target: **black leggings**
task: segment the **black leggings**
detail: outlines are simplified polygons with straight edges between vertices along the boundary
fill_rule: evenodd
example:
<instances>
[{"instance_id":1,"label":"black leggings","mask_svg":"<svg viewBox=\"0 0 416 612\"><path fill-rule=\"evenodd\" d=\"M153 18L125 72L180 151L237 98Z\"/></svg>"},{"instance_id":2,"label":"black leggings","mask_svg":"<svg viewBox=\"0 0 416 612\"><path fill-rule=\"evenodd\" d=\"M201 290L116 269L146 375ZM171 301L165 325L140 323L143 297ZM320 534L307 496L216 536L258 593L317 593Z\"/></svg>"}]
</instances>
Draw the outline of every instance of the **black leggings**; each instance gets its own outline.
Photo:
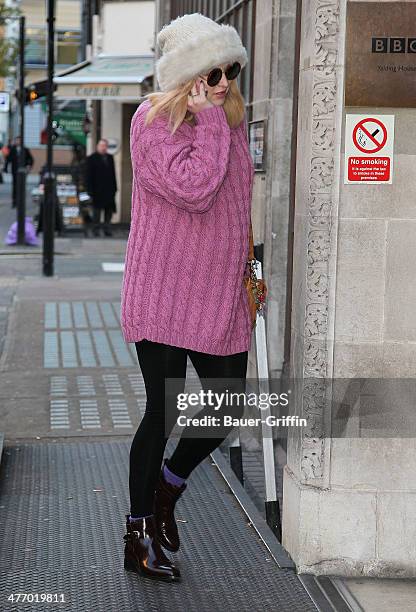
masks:
<instances>
[{"instance_id":1,"label":"black leggings","mask_svg":"<svg viewBox=\"0 0 416 612\"><path fill-rule=\"evenodd\" d=\"M176 405L171 406L171 401L176 403L176 392L184 392L188 354L201 382L202 390L245 392L245 386L248 351L225 356L213 355L143 339L135 344L137 354L145 385L147 399L145 413L133 439L130 451L129 487L130 495L130 510L132 516L145 516L153 513L154 492L161 467L167 441L178 416ZM183 434L193 429L190 424L185 429L173 454L168 461L168 467L174 474L187 479L193 469L219 445L233 429L233 425L220 428L218 437L213 437L212 428L207 438L206 428L196 428L190 433L201 432L198 438ZM242 415L244 408L240 402L226 407L227 413L238 418ZM211 405L206 405L198 414L198 419L203 415L218 415ZM167 388L169 392L165 394L165 378L182 379L174 381L174 387L170 386L172 381L168 381ZM167 409L170 413L170 420L165 422L165 397ZM170 400L172 388L175 393ZM203 378L211 379L204 382Z\"/></svg>"}]
</instances>

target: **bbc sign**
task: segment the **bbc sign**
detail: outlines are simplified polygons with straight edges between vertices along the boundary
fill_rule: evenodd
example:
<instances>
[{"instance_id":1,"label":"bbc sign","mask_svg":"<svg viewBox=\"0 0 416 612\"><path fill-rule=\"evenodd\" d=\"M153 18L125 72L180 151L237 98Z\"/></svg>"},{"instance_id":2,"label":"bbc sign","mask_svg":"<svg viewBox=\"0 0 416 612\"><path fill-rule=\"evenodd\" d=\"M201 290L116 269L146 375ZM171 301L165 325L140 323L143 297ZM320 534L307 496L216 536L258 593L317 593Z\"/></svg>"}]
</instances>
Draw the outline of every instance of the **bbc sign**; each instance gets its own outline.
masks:
<instances>
[{"instance_id":1,"label":"bbc sign","mask_svg":"<svg viewBox=\"0 0 416 612\"><path fill-rule=\"evenodd\" d=\"M345 78L344 99L346 107L373 107L416 108L416 1L353 1L347 0L347 11L345 57Z\"/></svg>"},{"instance_id":2,"label":"bbc sign","mask_svg":"<svg viewBox=\"0 0 416 612\"><path fill-rule=\"evenodd\" d=\"M372 37L372 53L416 53L416 38L396 37Z\"/></svg>"}]
</instances>

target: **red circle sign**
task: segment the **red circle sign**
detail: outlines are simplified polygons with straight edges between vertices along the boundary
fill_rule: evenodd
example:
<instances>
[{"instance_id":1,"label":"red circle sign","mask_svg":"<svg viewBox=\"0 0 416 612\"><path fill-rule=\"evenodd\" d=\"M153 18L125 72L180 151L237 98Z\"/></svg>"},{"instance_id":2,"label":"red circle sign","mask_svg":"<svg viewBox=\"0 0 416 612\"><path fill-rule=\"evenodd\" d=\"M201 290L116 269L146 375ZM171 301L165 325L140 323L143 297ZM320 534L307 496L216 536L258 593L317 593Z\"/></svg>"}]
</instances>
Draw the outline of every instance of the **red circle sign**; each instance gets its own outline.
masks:
<instances>
[{"instance_id":1,"label":"red circle sign","mask_svg":"<svg viewBox=\"0 0 416 612\"><path fill-rule=\"evenodd\" d=\"M353 133L353 143L361 152L369 154L376 153L382 149L386 143L387 139L387 130L384 124L378 119L369 117L358 122L354 128ZM372 123L377 125L381 128L373 131L370 125ZM379 135L381 129L381 138Z\"/></svg>"}]
</instances>

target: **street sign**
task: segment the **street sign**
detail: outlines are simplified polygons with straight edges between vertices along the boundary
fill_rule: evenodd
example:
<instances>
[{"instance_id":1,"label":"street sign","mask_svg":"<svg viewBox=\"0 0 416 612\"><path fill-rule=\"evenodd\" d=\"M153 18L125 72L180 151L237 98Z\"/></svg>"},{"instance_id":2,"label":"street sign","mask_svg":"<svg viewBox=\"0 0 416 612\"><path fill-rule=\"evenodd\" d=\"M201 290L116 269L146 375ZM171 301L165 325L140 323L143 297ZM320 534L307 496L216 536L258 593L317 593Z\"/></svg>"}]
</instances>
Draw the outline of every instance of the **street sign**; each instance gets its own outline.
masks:
<instances>
[{"instance_id":1,"label":"street sign","mask_svg":"<svg viewBox=\"0 0 416 612\"><path fill-rule=\"evenodd\" d=\"M7 92L0 92L0 111L3 112L9 112L10 102L10 94Z\"/></svg>"},{"instance_id":2,"label":"street sign","mask_svg":"<svg viewBox=\"0 0 416 612\"><path fill-rule=\"evenodd\" d=\"M369 115L347 114L345 126L345 163L344 184L375 183L392 184L393 171L394 125L394 115Z\"/></svg>"},{"instance_id":3,"label":"street sign","mask_svg":"<svg viewBox=\"0 0 416 612\"><path fill-rule=\"evenodd\" d=\"M353 131L353 141L355 146L363 153L376 153L382 149L386 143L387 139L387 130L384 124L380 120L373 118L366 118L356 124Z\"/></svg>"}]
</instances>

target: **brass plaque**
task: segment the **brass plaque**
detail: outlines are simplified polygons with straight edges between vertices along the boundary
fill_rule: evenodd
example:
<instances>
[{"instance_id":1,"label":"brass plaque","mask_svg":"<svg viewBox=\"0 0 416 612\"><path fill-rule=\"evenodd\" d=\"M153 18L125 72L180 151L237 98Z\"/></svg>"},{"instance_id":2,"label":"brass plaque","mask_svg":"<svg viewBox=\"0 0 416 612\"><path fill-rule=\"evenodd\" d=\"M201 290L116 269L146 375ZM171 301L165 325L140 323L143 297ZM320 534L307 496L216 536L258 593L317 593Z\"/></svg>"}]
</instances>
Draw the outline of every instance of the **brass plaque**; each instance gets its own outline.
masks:
<instances>
[{"instance_id":1,"label":"brass plaque","mask_svg":"<svg viewBox=\"0 0 416 612\"><path fill-rule=\"evenodd\" d=\"M345 100L345 106L398 107L416 107L416 2L370 2L348 1L347 6Z\"/></svg>"}]
</instances>

